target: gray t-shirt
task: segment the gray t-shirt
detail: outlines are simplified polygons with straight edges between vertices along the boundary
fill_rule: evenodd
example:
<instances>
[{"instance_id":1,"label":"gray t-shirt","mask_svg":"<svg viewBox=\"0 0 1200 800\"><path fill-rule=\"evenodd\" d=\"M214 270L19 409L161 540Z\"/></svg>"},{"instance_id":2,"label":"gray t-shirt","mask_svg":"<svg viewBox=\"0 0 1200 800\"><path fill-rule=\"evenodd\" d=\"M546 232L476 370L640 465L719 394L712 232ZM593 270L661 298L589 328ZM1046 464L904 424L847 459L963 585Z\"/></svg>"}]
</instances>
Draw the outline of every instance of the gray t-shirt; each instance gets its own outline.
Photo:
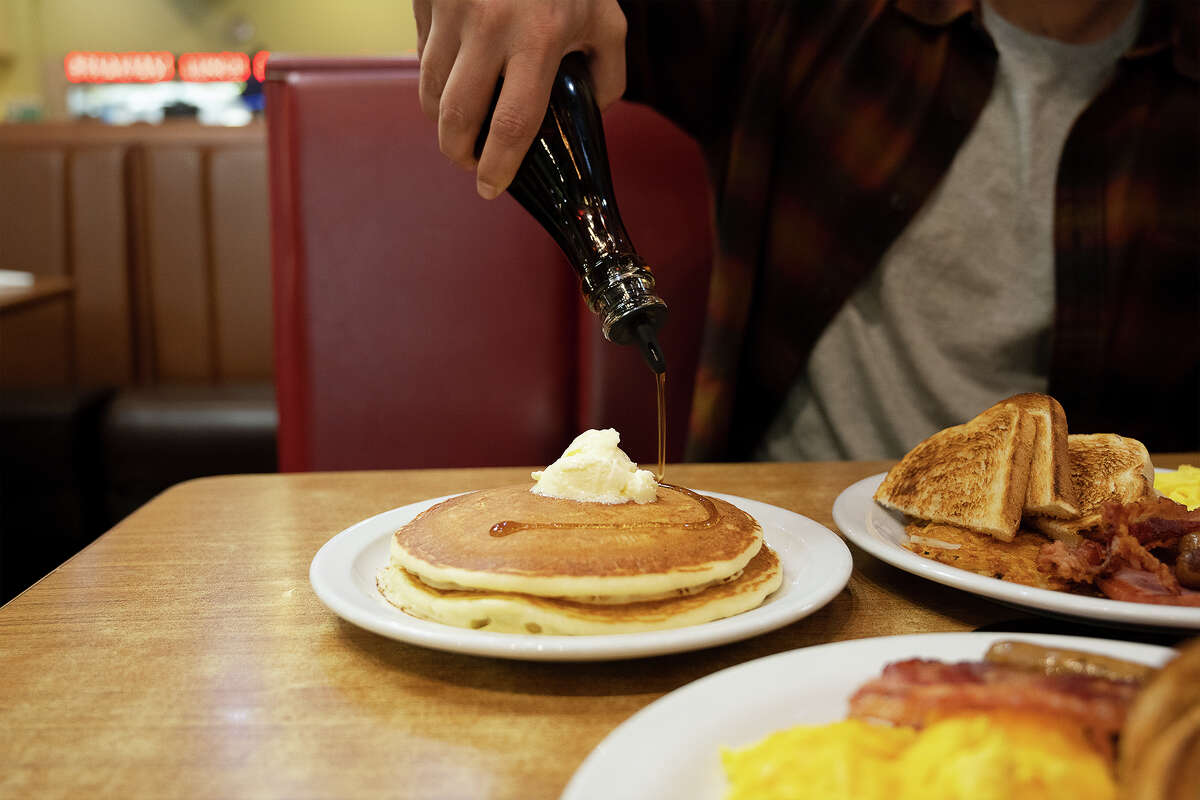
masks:
<instances>
[{"instance_id":1,"label":"gray t-shirt","mask_svg":"<svg viewBox=\"0 0 1200 800\"><path fill-rule=\"evenodd\" d=\"M995 83L989 99L942 181L863 286L850 298L818 340L805 372L799 377L758 451L764 460L825 460L899 457L936 430L965 421L1007 395L1047 389L1051 327L1054 309L1053 232L1055 176L1062 148L1074 120L1109 79L1121 54L1132 45L1140 25L1140 2L1115 33L1101 41L1077 46L1034 35L1004 20L984 2L982 20L1000 52Z\"/></svg>"}]
</instances>

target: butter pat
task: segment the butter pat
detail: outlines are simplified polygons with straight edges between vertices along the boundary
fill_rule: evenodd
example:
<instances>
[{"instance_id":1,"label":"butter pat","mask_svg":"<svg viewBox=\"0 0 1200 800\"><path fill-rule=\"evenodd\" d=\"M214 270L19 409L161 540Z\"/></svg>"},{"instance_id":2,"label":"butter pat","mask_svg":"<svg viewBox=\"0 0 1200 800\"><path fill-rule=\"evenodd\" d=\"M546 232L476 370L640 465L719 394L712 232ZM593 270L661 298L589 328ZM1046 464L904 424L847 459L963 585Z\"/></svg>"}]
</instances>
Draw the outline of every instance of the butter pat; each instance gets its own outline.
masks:
<instances>
[{"instance_id":1,"label":"butter pat","mask_svg":"<svg viewBox=\"0 0 1200 800\"><path fill-rule=\"evenodd\" d=\"M532 472L535 485L530 489L533 493L548 497L609 504L616 504L628 502L649 503L657 499L657 483L651 471L639 469L619 447L620 436L616 430L610 429L585 431L575 438L559 459L542 471Z\"/></svg>"}]
</instances>

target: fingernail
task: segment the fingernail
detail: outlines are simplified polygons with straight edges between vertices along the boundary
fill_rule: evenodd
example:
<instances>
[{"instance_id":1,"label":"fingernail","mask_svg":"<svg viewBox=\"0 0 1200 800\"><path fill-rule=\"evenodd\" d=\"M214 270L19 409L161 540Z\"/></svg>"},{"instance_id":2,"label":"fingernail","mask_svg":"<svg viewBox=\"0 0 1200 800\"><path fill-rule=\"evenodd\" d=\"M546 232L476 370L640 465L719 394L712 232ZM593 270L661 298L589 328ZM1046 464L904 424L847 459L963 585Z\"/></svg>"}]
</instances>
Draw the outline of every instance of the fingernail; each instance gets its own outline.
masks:
<instances>
[{"instance_id":1,"label":"fingernail","mask_svg":"<svg viewBox=\"0 0 1200 800\"><path fill-rule=\"evenodd\" d=\"M498 188L484 181L477 181L477 192L485 199L494 199L501 192Z\"/></svg>"}]
</instances>

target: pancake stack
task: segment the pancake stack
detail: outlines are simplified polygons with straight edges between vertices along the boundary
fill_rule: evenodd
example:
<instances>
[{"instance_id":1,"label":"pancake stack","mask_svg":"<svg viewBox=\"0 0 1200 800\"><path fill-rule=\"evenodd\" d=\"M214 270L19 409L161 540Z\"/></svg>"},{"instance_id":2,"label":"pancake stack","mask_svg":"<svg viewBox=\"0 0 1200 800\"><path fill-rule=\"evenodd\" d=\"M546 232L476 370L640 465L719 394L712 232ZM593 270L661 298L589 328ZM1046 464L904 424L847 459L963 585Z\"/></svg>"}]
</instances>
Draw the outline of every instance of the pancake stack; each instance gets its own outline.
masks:
<instances>
[{"instance_id":1,"label":"pancake stack","mask_svg":"<svg viewBox=\"0 0 1200 800\"><path fill-rule=\"evenodd\" d=\"M501 632L557 634L609 634L683 627L737 614L757 606L782 583L779 559L763 542L762 529L751 516L723 500L701 496L684 489L659 485L655 503L604 504L539 496L524 485L480 491L454 497L428 509L393 535L389 563L377 576L377 587L389 602L414 616L454 626Z\"/></svg>"}]
</instances>

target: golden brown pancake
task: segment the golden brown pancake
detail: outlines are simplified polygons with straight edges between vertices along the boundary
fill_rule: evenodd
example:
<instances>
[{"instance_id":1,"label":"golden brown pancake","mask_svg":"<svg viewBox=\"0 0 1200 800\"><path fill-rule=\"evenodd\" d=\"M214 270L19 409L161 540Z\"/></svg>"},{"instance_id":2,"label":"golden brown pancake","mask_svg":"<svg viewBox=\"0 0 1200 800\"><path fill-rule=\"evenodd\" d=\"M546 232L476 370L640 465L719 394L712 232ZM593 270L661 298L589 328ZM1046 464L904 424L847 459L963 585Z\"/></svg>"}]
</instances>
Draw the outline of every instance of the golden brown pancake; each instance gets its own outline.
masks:
<instances>
[{"instance_id":1,"label":"golden brown pancake","mask_svg":"<svg viewBox=\"0 0 1200 800\"><path fill-rule=\"evenodd\" d=\"M439 589L474 589L605 603L665 596L682 589L693 589L723 580L741 571L762 547L762 529L751 516L723 500L701 496L686 490L660 486L656 503L610 505L544 497L530 493L528 484L481 491L452 498L428 509L392 537L391 563L419 576L424 583Z\"/></svg>"},{"instance_id":2,"label":"golden brown pancake","mask_svg":"<svg viewBox=\"0 0 1200 800\"><path fill-rule=\"evenodd\" d=\"M596 604L514 593L436 589L392 563L380 574L377 581L380 590L392 604L415 616L446 624L500 632L556 634L608 634L636 632L694 625L737 614L756 607L781 584L782 572L777 555L764 545L735 578L724 581L696 593L685 593L671 598L618 604Z\"/></svg>"}]
</instances>

